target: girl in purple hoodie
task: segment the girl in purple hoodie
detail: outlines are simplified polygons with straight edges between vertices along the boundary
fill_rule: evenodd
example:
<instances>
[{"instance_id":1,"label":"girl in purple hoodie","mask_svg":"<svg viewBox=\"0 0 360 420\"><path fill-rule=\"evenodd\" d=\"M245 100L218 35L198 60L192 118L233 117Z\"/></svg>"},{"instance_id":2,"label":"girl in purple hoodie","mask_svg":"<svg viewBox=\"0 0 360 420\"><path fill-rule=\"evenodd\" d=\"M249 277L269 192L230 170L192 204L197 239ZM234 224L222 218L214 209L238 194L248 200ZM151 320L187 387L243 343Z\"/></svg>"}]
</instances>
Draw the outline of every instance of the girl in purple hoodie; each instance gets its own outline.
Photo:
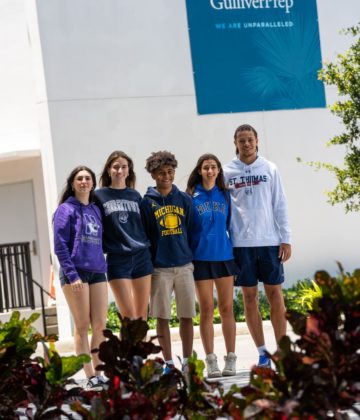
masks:
<instances>
[{"instance_id":1,"label":"girl in purple hoodie","mask_svg":"<svg viewBox=\"0 0 360 420\"><path fill-rule=\"evenodd\" d=\"M86 166L78 166L70 173L60 199L58 207L54 215L54 248L60 264L60 280L63 291L75 324L74 338L76 354L90 354L90 349L97 348L104 339L103 332L105 328L108 303L106 272L106 264L102 249L102 225L100 212L98 208L93 202L96 180L94 172ZM100 386L106 381L95 368L100 364L97 353L91 353L92 363L84 364L84 370L88 380L88 387ZM88 338L88 330L90 325L92 330L92 336L90 344Z\"/></svg>"}]
</instances>

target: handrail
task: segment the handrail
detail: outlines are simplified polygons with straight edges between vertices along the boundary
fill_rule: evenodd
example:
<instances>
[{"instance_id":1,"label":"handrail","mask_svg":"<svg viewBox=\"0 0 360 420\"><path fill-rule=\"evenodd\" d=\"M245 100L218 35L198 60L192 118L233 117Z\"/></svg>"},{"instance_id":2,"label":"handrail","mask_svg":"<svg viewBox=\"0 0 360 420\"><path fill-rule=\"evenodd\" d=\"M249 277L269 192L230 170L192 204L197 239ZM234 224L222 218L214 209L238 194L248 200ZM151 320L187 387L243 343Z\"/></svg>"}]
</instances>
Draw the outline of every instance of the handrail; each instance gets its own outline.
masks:
<instances>
[{"instance_id":1,"label":"handrail","mask_svg":"<svg viewBox=\"0 0 360 420\"><path fill-rule=\"evenodd\" d=\"M45 292L50 298L55 299L52 295L39 284L36 280L32 278L32 274L30 252L30 242L0 244L0 280L4 280L0 284L0 310L6 309L7 311L11 309L28 308L35 309L35 303L33 285L37 286L40 290L41 308L44 332L44 335L47 335L47 331L45 311L44 294Z\"/></svg>"}]
</instances>

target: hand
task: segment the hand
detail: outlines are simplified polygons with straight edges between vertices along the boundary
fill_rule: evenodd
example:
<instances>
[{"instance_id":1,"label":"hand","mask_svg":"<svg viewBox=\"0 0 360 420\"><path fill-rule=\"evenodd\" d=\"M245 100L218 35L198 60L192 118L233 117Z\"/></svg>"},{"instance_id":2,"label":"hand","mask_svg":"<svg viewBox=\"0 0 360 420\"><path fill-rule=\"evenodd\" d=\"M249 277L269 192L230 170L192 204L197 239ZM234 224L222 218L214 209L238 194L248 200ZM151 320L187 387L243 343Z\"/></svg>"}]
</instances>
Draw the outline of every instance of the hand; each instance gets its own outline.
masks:
<instances>
[{"instance_id":1,"label":"hand","mask_svg":"<svg viewBox=\"0 0 360 420\"><path fill-rule=\"evenodd\" d=\"M73 292L75 292L79 291L83 289L83 283L81 279L80 278L71 283L71 288Z\"/></svg>"},{"instance_id":2,"label":"hand","mask_svg":"<svg viewBox=\"0 0 360 420\"><path fill-rule=\"evenodd\" d=\"M278 256L282 263L286 262L291 256L291 244L281 243L279 249L279 254Z\"/></svg>"}]
</instances>

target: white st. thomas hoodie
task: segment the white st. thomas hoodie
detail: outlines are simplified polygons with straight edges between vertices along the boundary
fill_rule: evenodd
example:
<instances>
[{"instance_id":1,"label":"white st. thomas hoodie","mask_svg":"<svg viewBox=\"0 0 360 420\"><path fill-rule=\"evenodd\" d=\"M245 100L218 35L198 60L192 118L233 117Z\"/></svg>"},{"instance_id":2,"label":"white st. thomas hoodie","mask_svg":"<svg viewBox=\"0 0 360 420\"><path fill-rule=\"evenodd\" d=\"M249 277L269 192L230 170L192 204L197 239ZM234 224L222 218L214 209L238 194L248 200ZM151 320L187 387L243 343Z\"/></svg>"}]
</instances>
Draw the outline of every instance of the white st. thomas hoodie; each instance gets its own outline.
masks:
<instances>
[{"instance_id":1,"label":"white st. thomas hoodie","mask_svg":"<svg viewBox=\"0 0 360 420\"><path fill-rule=\"evenodd\" d=\"M276 165L259 155L252 164L247 165L236 157L228 164L223 167L226 184L231 194L231 212L230 234L233 247L277 246L281 243L290 244L291 231L289 225L287 206L282 184Z\"/></svg>"}]
</instances>

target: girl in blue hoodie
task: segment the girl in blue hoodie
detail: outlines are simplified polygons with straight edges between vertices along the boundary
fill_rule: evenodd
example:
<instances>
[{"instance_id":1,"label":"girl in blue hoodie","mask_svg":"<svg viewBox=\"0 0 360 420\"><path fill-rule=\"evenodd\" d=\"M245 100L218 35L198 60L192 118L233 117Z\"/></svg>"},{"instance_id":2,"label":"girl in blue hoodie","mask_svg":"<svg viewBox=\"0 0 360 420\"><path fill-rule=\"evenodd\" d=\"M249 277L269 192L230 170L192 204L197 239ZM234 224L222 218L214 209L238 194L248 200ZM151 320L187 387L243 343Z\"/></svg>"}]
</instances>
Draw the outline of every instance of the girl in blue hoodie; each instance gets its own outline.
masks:
<instances>
[{"instance_id":1,"label":"girl in blue hoodie","mask_svg":"<svg viewBox=\"0 0 360 420\"><path fill-rule=\"evenodd\" d=\"M90 354L90 349L98 348L100 343L104 341L103 330L105 330L108 301L106 275L106 264L102 249L102 225L100 211L93 201L94 197L93 191L96 186L96 180L94 172L86 166L78 166L70 173L60 199L58 207L54 215L54 249L60 263L60 280L64 294L74 321L75 327L74 337L76 354ZM96 369L100 362L96 353L91 353L92 362L84 365L85 375L89 378L88 387L101 385L105 380ZM88 339L88 332L90 325L92 330L91 344Z\"/></svg>"},{"instance_id":2,"label":"girl in blue hoodie","mask_svg":"<svg viewBox=\"0 0 360 420\"><path fill-rule=\"evenodd\" d=\"M193 252L194 276L197 296L200 308L200 330L202 341L206 355L206 361L208 377L232 376L236 374L236 364L235 345L236 327L233 312L233 294L234 276L238 270L233 258L232 246L229 237L228 230L230 218L230 197L224 183L224 178L221 164L217 157L211 154L205 154L200 157L188 180L187 191L192 197L195 210L194 214L193 227L190 244ZM214 336L213 323L214 301L213 294L215 285L217 292L219 309L227 354L223 371L219 369L214 351Z\"/></svg>"}]
</instances>

